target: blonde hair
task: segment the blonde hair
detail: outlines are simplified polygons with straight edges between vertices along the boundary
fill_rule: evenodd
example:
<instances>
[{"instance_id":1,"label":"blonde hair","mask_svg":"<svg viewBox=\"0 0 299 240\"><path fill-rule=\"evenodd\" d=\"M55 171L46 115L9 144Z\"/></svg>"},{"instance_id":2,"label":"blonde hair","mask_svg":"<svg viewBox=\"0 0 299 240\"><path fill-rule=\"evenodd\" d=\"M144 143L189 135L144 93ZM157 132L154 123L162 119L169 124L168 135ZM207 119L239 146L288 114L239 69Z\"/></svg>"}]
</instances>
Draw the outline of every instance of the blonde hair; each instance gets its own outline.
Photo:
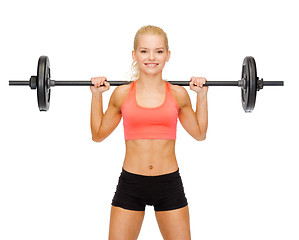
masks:
<instances>
[{"instance_id":1,"label":"blonde hair","mask_svg":"<svg viewBox=\"0 0 299 240\"><path fill-rule=\"evenodd\" d=\"M140 28L135 35L134 42L134 51L137 51L137 48L141 35L145 34L149 34L158 35L163 37L167 53L169 51L168 38L166 33L160 28L156 26L148 25L147 25ZM139 77L139 70L137 64L134 60L131 66L131 81L136 81Z\"/></svg>"}]
</instances>

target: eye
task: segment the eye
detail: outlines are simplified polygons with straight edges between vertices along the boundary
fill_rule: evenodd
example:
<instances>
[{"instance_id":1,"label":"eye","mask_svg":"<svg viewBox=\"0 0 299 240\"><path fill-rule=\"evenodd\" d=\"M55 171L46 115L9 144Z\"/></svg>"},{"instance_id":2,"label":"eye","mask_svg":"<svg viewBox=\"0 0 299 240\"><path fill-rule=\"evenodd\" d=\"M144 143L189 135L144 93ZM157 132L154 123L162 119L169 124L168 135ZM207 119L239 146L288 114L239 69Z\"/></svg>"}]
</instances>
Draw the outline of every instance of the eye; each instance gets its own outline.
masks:
<instances>
[{"instance_id":1,"label":"eye","mask_svg":"<svg viewBox=\"0 0 299 240\"><path fill-rule=\"evenodd\" d=\"M139 52L143 53L146 53L146 50L142 50Z\"/></svg>"},{"instance_id":2,"label":"eye","mask_svg":"<svg viewBox=\"0 0 299 240\"><path fill-rule=\"evenodd\" d=\"M159 54L162 54L163 52L164 51L161 50L157 51Z\"/></svg>"}]
</instances>

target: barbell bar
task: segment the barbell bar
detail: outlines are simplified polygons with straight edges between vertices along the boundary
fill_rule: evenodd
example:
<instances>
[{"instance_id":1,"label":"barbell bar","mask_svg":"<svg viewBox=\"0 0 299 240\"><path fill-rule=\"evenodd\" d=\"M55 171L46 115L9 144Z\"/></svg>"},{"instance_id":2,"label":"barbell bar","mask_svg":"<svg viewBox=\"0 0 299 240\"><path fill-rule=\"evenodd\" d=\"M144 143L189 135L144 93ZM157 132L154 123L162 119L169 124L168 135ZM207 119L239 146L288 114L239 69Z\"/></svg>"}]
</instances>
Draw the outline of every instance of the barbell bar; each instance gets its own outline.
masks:
<instances>
[{"instance_id":1,"label":"barbell bar","mask_svg":"<svg viewBox=\"0 0 299 240\"><path fill-rule=\"evenodd\" d=\"M245 112L252 112L255 106L256 99L256 95L257 91L261 90L265 86L284 86L284 81L263 81L263 79L258 79L257 74L256 63L254 58L250 56L246 56L243 61L242 68L241 80L235 81L207 81L203 86L234 86L241 87L241 98L242 106ZM51 80L50 68L50 64L48 56L40 56L38 63L37 72L37 76L31 76L30 81L18 80L9 80L9 86L30 86L31 89L37 89L37 93L38 105L40 111L48 111L50 104L51 87L60 86L94 86L90 81L65 81ZM121 85L130 84L132 81L106 81L112 86L117 86ZM184 86L189 86L190 81L167 81L170 83L175 85Z\"/></svg>"}]
</instances>

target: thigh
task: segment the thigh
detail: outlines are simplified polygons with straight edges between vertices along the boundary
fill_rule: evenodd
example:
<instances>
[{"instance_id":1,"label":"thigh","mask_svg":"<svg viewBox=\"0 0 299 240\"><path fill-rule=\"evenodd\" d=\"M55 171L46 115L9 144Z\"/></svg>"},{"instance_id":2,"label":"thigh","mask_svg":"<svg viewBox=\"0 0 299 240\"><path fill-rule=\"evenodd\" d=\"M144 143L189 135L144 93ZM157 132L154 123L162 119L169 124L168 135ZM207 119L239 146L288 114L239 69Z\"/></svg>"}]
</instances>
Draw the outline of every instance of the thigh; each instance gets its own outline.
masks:
<instances>
[{"instance_id":1,"label":"thigh","mask_svg":"<svg viewBox=\"0 0 299 240\"><path fill-rule=\"evenodd\" d=\"M134 211L112 206L111 211L110 219L109 236L109 240L118 240L137 239L141 228L145 213L145 211Z\"/></svg>"},{"instance_id":2,"label":"thigh","mask_svg":"<svg viewBox=\"0 0 299 240\"><path fill-rule=\"evenodd\" d=\"M189 214L189 210L188 206L182 208L174 210L168 211L157 211L155 212L157 221L158 222L159 228L164 240L187 240L191 239L190 224Z\"/></svg>"}]
</instances>

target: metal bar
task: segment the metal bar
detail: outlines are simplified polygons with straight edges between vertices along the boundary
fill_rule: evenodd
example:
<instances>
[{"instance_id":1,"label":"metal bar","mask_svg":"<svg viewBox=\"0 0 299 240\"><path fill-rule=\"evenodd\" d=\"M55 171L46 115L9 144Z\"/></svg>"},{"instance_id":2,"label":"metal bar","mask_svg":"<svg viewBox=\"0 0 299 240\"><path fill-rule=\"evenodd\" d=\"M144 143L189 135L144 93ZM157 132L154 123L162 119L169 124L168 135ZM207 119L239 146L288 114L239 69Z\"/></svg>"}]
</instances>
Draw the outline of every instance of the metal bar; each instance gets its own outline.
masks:
<instances>
[{"instance_id":1,"label":"metal bar","mask_svg":"<svg viewBox=\"0 0 299 240\"><path fill-rule=\"evenodd\" d=\"M284 86L284 81L263 81L263 86Z\"/></svg>"},{"instance_id":2,"label":"metal bar","mask_svg":"<svg viewBox=\"0 0 299 240\"><path fill-rule=\"evenodd\" d=\"M24 86L29 85L29 81L9 81L9 86Z\"/></svg>"},{"instance_id":3,"label":"metal bar","mask_svg":"<svg viewBox=\"0 0 299 240\"><path fill-rule=\"evenodd\" d=\"M238 81L208 81L203 85L206 86L238 86ZM169 81L169 83L176 85L185 86L189 86L190 82L191 81Z\"/></svg>"},{"instance_id":4,"label":"metal bar","mask_svg":"<svg viewBox=\"0 0 299 240\"><path fill-rule=\"evenodd\" d=\"M56 81L56 80L50 85L57 86L92 86L92 83L89 81L80 81L82 80L74 81ZM238 86L238 81L208 81L203 85L206 86ZM106 81L112 86L117 86L132 83L129 81ZM190 81L167 81L170 83L176 85L185 86L189 86Z\"/></svg>"},{"instance_id":5,"label":"metal bar","mask_svg":"<svg viewBox=\"0 0 299 240\"><path fill-rule=\"evenodd\" d=\"M74 81L56 81L51 80L51 86L92 86L94 85L90 82L92 81L84 81L86 80L80 81L82 80ZM112 86L117 86L122 85L129 84L132 82L126 81L106 81Z\"/></svg>"},{"instance_id":6,"label":"metal bar","mask_svg":"<svg viewBox=\"0 0 299 240\"><path fill-rule=\"evenodd\" d=\"M51 80L51 86L92 86L93 84L89 81L84 80L72 81L67 80L61 81ZM208 81L203 85L206 86L240 86L238 81ZM13 80L15 81L9 81L9 86L26 86L30 85L30 81L17 80ZM284 81L263 81L263 86L284 86ZM128 84L132 83L129 81L107 81L109 82L111 86L116 86ZM190 81L167 81L170 83L175 85L184 86L189 86Z\"/></svg>"}]
</instances>

